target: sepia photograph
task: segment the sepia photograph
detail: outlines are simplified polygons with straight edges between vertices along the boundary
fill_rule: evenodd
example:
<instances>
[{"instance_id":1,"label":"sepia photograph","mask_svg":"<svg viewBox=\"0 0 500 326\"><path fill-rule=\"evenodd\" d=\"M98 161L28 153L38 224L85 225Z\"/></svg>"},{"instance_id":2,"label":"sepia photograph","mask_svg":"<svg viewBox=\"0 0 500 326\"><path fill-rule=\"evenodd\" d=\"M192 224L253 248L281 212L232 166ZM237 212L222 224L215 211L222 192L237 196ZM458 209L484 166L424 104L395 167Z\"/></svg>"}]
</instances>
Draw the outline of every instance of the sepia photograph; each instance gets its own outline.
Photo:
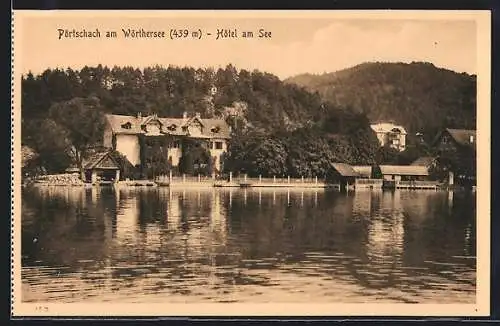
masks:
<instances>
[{"instance_id":1,"label":"sepia photograph","mask_svg":"<svg viewBox=\"0 0 500 326\"><path fill-rule=\"evenodd\" d=\"M13 166L13 316L270 315L488 315L490 295L490 171L490 13L486 11L358 11L336 12L183 11L133 12L103 11L17 11L13 12Z\"/></svg>"}]
</instances>

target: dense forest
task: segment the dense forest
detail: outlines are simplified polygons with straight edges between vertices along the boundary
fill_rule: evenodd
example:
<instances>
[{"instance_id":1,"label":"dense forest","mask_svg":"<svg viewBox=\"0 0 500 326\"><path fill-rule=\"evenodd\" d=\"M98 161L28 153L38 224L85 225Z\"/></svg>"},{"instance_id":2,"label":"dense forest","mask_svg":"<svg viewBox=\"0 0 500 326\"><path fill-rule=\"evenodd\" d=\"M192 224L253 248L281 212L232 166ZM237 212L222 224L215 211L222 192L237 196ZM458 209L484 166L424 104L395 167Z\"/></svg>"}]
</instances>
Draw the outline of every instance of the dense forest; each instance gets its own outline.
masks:
<instances>
[{"instance_id":1,"label":"dense forest","mask_svg":"<svg viewBox=\"0 0 500 326\"><path fill-rule=\"evenodd\" d=\"M348 107L356 112L366 114L371 122L392 121L405 127L411 136L420 131L429 142L442 127L456 128L475 129L476 121L476 75L460 74L449 70L438 68L429 63L415 62L410 64L400 63L366 63L336 72L319 75L305 74L286 79L286 83L299 85L313 92L317 92L326 100L339 107Z\"/></svg>"},{"instance_id":2,"label":"dense forest","mask_svg":"<svg viewBox=\"0 0 500 326\"><path fill-rule=\"evenodd\" d=\"M116 67L110 68L99 65L75 70L48 69L39 75L27 74L22 78L22 143L34 151L30 166L44 169L48 172L61 172L72 163L78 165L98 143L104 125L103 113L136 115L139 111L144 115L155 113L165 117L180 117L183 112L200 112L202 117L223 117L232 127L232 137L224 166L234 172L244 172L254 175L327 175L332 161L339 161L357 164L373 164L382 157L376 138L365 115L332 105L322 100L319 94L309 92L298 86L284 83L274 75L258 71L238 70L229 64L225 69L197 69L185 67L150 67L142 70L129 67Z\"/></svg>"}]
</instances>

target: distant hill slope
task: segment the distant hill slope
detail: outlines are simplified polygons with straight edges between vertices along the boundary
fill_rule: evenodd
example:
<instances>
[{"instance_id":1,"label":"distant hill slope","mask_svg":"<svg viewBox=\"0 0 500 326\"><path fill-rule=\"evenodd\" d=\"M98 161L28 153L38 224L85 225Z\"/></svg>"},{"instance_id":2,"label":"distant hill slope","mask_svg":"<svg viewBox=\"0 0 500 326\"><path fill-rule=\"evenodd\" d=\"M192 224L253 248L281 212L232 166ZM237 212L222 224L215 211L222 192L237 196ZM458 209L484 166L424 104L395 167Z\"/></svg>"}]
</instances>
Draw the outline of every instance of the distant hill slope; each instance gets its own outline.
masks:
<instances>
[{"instance_id":1,"label":"distant hill slope","mask_svg":"<svg viewBox=\"0 0 500 326\"><path fill-rule=\"evenodd\" d=\"M412 133L423 131L427 139L431 139L438 129L445 127L456 128L475 128L476 118L476 76L438 68L429 63L414 62L410 64L400 63L366 63L350 68L336 72L319 75L305 74L289 78L284 82L296 84L314 92L318 92L323 98L336 106L346 107L357 112L365 113L371 122L392 121L402 125Z\"/></svg>"}]
</instances>

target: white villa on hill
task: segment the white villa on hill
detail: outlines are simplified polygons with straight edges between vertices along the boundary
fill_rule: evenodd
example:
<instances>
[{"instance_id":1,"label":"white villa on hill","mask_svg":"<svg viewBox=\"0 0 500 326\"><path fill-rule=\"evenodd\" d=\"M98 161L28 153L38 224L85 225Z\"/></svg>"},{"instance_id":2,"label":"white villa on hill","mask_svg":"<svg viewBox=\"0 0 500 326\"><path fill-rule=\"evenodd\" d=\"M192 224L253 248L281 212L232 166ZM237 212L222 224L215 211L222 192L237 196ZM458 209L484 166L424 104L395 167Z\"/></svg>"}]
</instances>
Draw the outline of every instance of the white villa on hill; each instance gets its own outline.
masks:
<instances>
[{"instance_id":1,"label":"white villa on hill","mask_svg":"<svg viewBox=\"0 0 500 326\"><path fill-rule=\"evenodd\" d=\"M170 137L172 141L169 146L168 151L168 158L174 167L178 166L182 153L182 143L186 138L195 139L204 144L209 151L211 156L214 160L214 165L215 169L220 170L221 164L220 158L223 153L227 151L227 143L230 136L230 127L223 119L202 119L199 114L189 117L185 112L182 118L160 118L155 114L148 116L141 116L141 114L134 116L118 115L110 114L106 115L106 124L103 145L108 148L111 148L119 152L127 158L131 164L136 166L141 164L141 147L140 137Z\"/></svg>"},{"instance_id":2,"label":"white villa on hill","mask_svg":"<svg viewBox=\"0 0 500 326\"><path fill-rule=\"evenodd\" d=\"M390 123L379 123L371 125L372 130L374 130L381 145L382 146L386 146L386 145L399 151L404 151L406 147L406 135L407 133L404 127Z\"/></svg>"}]
</instances>

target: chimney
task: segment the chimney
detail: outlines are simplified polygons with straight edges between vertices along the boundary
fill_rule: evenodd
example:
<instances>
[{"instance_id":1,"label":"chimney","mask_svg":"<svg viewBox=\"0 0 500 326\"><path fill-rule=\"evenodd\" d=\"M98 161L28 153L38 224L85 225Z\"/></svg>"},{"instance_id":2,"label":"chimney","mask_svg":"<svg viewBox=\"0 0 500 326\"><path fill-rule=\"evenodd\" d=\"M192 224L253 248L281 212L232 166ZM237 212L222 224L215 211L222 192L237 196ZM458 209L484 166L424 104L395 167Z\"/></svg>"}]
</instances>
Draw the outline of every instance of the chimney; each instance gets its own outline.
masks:
<instances>
[{"instance_id":1,"label":"chimney","mask_svg":"<svg viewBox=\"0 0 500 326\"><path fill-rule=\"evenodd\" d=\"M201 118L201 114L199 112L195 112L197 113L195 114L196 118Z\"/></svg>"},{"instance_id":2,"label":"chimney","mask_svg":"<svg viewBox=\"0 0 500 326\"><path fill-rule=\"evenodd\" d=\"M140 112L137 113L137 118L141 119L140 118L142 117L142 113Z\"/></svg>"},{"instance_id":3,"label":"chimney","mask_svg":"<svg viewBox=\"0 0 500 326\"><path fill-rule=\"evenodd\" d=\"M474 136L472 135L470 135L469 140L471 144L474 143Z\"/></svg>"},{"instance_id":4,"label":"chimney","mask_svg":"<svg viewBox=\"0 0 500 326\"><path fill-rule=\"evenodd\" d=\"M183 118L186 119L187 119L187 113L185 110L183 113Z\"/></svg>"}]
</instances>

